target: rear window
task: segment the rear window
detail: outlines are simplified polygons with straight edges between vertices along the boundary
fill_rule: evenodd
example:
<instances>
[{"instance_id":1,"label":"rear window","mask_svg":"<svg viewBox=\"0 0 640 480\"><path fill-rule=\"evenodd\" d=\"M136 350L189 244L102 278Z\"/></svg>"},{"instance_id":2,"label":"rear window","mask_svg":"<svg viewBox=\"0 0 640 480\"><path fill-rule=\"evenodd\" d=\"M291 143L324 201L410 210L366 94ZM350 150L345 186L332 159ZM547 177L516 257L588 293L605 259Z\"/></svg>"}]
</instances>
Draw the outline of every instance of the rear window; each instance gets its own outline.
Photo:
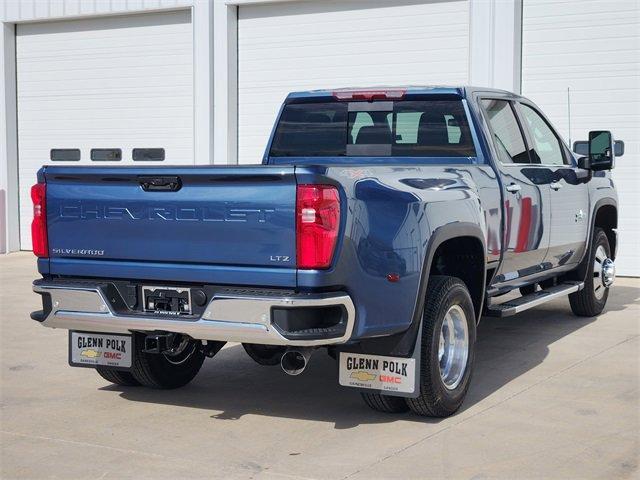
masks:
<instances>
[{"instance_id":1,"label":"rear window","mask_svg":"<svg viewBox=\"0 0 640 480\"><path fill-rule=\"evenodd\" d=\"M460 100L434 100L428 101L325 102L319 103L289 104L285 106L276 130L270 153L274 157L389 156L424 157L469 157L476 156L465 111Z\"/></svg>"}]
</instances>

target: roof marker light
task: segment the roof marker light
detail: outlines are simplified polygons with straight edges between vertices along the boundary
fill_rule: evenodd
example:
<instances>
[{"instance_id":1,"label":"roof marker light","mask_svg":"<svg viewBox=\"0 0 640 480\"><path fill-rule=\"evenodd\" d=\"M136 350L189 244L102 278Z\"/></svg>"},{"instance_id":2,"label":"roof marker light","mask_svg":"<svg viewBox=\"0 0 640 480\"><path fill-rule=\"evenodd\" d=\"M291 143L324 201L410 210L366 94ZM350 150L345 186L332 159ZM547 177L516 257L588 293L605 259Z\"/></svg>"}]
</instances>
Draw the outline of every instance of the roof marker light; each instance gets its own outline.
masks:
<instances>
[{"instance_id":1,"label":"roof marker light","mask_svg":"<svg viewBox=\"0 0 640 480\"><path fill-rule=\"evenodd\" d=\"M340 101L355 101L359 100L363 101L386 100L398 100L403 98L406 92L406 89L383 89L361 90L351 90L348 89L344 90L337 90L333 92L333 97Z\"/></svg>"}]
</instances>

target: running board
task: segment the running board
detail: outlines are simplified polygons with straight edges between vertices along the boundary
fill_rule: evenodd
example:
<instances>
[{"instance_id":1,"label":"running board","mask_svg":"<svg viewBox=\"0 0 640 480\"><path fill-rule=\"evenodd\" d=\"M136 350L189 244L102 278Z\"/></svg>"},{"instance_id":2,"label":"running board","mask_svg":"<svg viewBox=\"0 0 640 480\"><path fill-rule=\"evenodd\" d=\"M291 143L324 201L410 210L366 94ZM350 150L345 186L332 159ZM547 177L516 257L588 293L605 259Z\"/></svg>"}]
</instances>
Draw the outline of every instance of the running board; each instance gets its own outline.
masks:
<instances>
[{"instance_id":1,"label":"running board","mask_svg":"<svg viewBox=\"0 0 640 480\"><path fill-rule=\"evenodd\" d=\"M499 304L491 305L487 307L487 315L494 317L508 317L548 302L560 297L582 290L584 287L584 282L564 282L564 283L524 296Z\"/></svg>"}]
</instances>

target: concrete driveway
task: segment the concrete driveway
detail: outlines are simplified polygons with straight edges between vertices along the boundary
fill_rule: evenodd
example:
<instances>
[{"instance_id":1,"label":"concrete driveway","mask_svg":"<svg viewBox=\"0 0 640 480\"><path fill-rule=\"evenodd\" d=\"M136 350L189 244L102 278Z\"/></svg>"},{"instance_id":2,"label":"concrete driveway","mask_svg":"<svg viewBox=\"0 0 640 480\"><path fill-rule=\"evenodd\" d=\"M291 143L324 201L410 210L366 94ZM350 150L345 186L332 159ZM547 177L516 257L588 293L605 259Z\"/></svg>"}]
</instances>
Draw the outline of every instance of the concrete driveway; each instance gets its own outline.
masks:
<instances>
[{"instance_id":1,"label":"concrete driveway","mask_svg":"<svg viewBox=\"0 0 640 480\"><path fill-rule=\"evenodd\" d=\"M484 319L479 328L476 369L467 401L459 415L443 420L423 419L411 414L387 415L370 411L360 400L358 393L338 387L333 360L322 352L316 353L307 372L299 377L288 377L277 368L261 367L250 360L239 345L227 345L214 360L208 360L194 383L178 391L162 391L111 386L91 370L67 367L67 332L42 328L29 318L29 312L38 308L38 298L30 292L30 281L37 276L32 255L24 253L0 257L1 399L1 478L79 478L92 480L130 478L339 478L360 479L383 478L637 478L640 453L640 279L618 279L605 313L598 318L574 318L565 299L508 319Z\"/></svg>"}]
</instances>

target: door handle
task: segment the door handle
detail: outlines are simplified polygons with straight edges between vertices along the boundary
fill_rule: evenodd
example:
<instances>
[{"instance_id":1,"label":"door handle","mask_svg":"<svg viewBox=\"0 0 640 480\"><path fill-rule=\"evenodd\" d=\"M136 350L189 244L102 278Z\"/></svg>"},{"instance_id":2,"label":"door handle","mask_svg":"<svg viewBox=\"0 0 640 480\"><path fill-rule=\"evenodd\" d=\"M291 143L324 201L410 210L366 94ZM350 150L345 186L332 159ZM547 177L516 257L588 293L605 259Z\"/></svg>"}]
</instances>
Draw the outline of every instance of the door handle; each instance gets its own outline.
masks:
<instances>
[{"instance_id":1,"label":"door handle","mask_svg":"<svg viewBox=\"0 0 640 480\"><path fill-rule=\"evenodd\" d=\"M550 184L550 188L556 191L562 188L562 184L559 182L553 182L551 183Z\"/></svg>"},{"instance_id":2,"label":"door handle","mask_svg":"<svg viewBox=\"0 0 640 480\"><path fill-rule=\"evenodd\" d=\"M515 183L512 183L506 186L506 190L511 193L516 193L520 191L521 190L521 186L520 185Z\"/></svg>"}]
</instances>

